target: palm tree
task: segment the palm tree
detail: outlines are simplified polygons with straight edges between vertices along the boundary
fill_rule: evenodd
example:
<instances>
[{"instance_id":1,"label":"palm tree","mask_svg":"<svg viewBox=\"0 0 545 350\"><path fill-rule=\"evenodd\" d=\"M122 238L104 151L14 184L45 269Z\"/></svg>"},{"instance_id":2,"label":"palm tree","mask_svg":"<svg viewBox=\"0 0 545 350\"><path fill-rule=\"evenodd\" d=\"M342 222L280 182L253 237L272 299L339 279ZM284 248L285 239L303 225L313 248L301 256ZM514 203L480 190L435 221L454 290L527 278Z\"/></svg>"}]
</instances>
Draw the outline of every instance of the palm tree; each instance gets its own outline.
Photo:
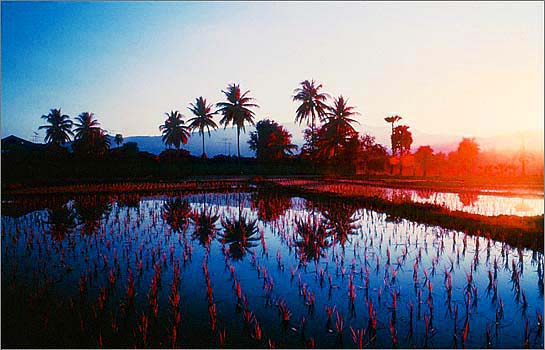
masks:
<instances>
[{"instance_id":1,"label":"palm tree","mask_svg":"<svg viewBox=\"0 0 545 350\"><path fill-rule=\"evenodd\" d=\"M386 122L391 123L391 142L392 156L395 156L394 144L393 140L394 128L395 121L396 122L402 119L402 117L401 117L397 115L393 116L384 118Z\"/></svg>"},{"instance_id":2,"label":"palm tree","mask_svg":"<svg viewBox=\"0 0 545 350\"><path fill-rule=\"evenodd\" d=\"M74 149L78 152L87 155L97 154L98 155L102 154L109 148L110 142L108 138L107 132L100 127L100 124L97 119L94 119L94 114L89 112L82 112L76 119L77 123L73 125L77 127L74 130L75 134L74 141Z\"/></svg>"},{"instance_id":3,"label":"palm tree","mask_svg":"<svg viewBox=\"0 0 545 350\"><path fill-rule=\"evenodd\" d=\"M79 115L79 116L75 118L79 123L75 123L76 128L74 129L75 135L74 140L89 140L92 138L93 134L98 132L101 130L99 120L94 119L94 113L84 112Z\"/></svg>"},{"instance_id":4,"label":"palm tree","mask_svg":"<svg viewBox=\"0 0 545 350\"><path fill-rule=\"evenodd\" d=\"M58 109L51 109L49 115L42 115L41 118L46 120L49 125L43 125L38 128L46 130L45 142L50 144L54 144L59 146L65 143L70 141L70 136L73 136L73 132L71 130L73 123L68 115L63 115L60 108Z\"/></svg>"},{"instance_id":5,"label":"palm tree","mask_svg":"<svg viewBox=\"0 0 545 350\"><path fill-rule=\"evenodd\" d=\"M122 135L123 134L116 134L114 138L114 141L118 147L123 143L124 139Z\"/></svg>"},{"instance_id":6,"label":"palm tree","mask_svg":"<svg viewBox=\"0 0 545 350\"><path fill-rule=\"evenodd\" d=\"M191 103L189 109L196 117L192 118L188 120L189 126L190 129L195 130L197 129L200 135L202 135L202 158L206 158L205 147L205 142L204 133L205 127L207 130L210 138L210 128L215 129L219 126L215 123L212 118L217 112L212 110L212 104L208 105L206 99L202 97L197 98L195 104Z\"/></svg>"},{"instance_id":7,"label":"palm tree","mask_svg":"<svg viewBox=\"0 0 545 350\"><path fill-rule=\"evenodd\" d=\"M167 117L164 124L159 126L160 131L162 131L162 141L168 146L173 145L178 151L182 143L183 144L187 144L190 134L188 130L189 128L184 125L183 116L177 111L172 111L169 113L164 113Z\"/></svg>"},{"instance_id":8,"label":"palm tree","mask_svg":"<svg viewBox=\"0 0 545 350\"><path fill-rule=\"evenodd\" d=\"M250 91L248 90L242 94L239 85L233 83L227 87L226 91L222 90L226 97L227 101L218 103L215 105L219 108L217 112L221 113L224 117L220 120L220 124L225 125L225 129L229 123L237 127L237 145L239 165L240 165L240 132L241 128L245 133L245 123L247 122L254 126L254 121L255 113L250 108L259 108L259 106L251 102L255 99L247 96Z\"/></svg>"},{"instance_id":9,"label":"palm tree","mask_svg":"<svg viewBox=\"0 0 545 350\"><path fill-rule=\"evenodd\" d=\"M350 123L359 123L350 117L352 117L360 114L355 111L355 107L348 105L348 98L346 101L342 95L334 101L334 106L327 108L327 122L323 125L325 142L330 147L326 147L326 153L332 153L333 159L337 155L339 146L344 145L349 137L355 135L356 131Z\"/></svg>"},{"instance_id":10,"label":"palm tree","mask_svg":"<svg viewBox=\"0 0 545 350\"><path fill-rule=\"evenodd\" d=\"M324 102L330 97L328 94L318 92L322 88L322 84L318 84L313 80L310 81L306 80L300 83L300 87L294 90L295 95L293 97L293 101L300 101L301 105L297 108L296 113L295 122L299 122L299 124L306 119L307 125L310 124L312 136L311 141L311 150L314 151L314 134L316 118L322 121L325 119L328 107Z\"/></svg>"}]
</instances>

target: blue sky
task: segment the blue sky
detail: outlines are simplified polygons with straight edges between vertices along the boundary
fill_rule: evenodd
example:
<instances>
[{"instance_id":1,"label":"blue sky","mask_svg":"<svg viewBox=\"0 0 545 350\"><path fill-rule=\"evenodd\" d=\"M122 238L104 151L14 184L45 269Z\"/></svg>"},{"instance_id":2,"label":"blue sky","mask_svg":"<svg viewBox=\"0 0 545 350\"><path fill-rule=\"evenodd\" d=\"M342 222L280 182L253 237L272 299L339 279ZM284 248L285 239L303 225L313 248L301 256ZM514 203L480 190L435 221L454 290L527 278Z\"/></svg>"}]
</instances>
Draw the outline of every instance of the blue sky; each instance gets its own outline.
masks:
<instances>
[{"instance_id":1,"label":"blue sky","mask_svg":"<svg viewBox=\"0 0 545 350\"><path fill-rule=\"evenodd\" d=\"M70 3L2 1L2 137L13 134L29 139L42 123L41 116L57 106L73 117L84 111L94 112L104 127L112 133L120 132L126 135L158 135L165 112L176 108L189 117L187 105L200 95L215 103L222 98L221 90L234 81L249 90L261 107L257 112L257 120L268 117L283 123L293 123L295 106L290 97L300 81L313 78L324 84L325 90L334 96L345 95L361 114L359 129L384 123L383 118L393 113L401 115L408 125L423 132L486 136L521 130L543 129L543 3L343 3L111 2Z\"/></svg>"}]
</instances>

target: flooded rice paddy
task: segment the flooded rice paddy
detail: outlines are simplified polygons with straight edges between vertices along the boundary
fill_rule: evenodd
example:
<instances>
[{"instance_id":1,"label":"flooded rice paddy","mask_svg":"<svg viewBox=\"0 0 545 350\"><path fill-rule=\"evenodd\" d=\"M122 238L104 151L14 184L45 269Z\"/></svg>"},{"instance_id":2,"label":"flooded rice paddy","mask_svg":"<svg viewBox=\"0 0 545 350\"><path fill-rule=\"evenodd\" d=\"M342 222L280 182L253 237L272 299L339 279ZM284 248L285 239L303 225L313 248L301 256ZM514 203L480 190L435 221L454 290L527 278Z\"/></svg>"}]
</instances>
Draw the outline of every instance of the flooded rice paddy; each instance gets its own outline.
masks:
<instances>
[{"instance_id":1,"label":"flooded rice paddy","mask_svg":"<svg viewBox=\"0 0 545 350\"><path fill-rule=\"evenodd\" d=\"M329 182L306 180L281 179L274 182L284 186L293 186L307 190L337 194L371 198L375 197L395 203L424 203L439 206L451 211L457 211L486 216L510 215L521 216L535 216L544 214L543 190L537 190L517 189L509 191L503 190L488 190L453 192L428 189L412 189L371 186L355 181L341 181L337 180Z\"/></svg>"},{"instance_id":2,"label":"flooded rice paddy","mask_svg":"<svg viewBox=\"0 0 545 350\"><path fill-rule=\"evenodd\" d=\"M147 196L129 195L53 197L3 202L2 211L2 345L33 347L265 347L302 348L306 347L383 348L400 347L543 348L543 253L515 248L482 235L476 236L399 219L337 200L311 201L257 189L252 192L177 194Z\"/></svg>"}]
</instances>

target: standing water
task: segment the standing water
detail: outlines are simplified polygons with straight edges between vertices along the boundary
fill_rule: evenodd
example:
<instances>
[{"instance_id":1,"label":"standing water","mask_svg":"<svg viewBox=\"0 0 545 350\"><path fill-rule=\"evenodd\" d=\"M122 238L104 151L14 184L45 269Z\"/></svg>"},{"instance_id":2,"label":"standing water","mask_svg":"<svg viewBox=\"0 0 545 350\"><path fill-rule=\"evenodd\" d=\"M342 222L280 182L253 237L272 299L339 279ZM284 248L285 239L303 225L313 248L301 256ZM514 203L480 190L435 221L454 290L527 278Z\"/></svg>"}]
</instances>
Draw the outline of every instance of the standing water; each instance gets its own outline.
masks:
<instances>
[{"instance_id":1,"label":"standing water","mask_svg":"<svg viewBox=\"0 0 545 350\"><path fill-rule=\"evenodd\" d=\"M396 218L340 201L313 201L257 190L251 193L172 194L146 197L132 195L64 197L3 202L2 234L2 345L24 347L234 347L333 348L450 347L543 348L543 256L541 252L512 247L502 242Z\"/></svg>"}]
</instances>

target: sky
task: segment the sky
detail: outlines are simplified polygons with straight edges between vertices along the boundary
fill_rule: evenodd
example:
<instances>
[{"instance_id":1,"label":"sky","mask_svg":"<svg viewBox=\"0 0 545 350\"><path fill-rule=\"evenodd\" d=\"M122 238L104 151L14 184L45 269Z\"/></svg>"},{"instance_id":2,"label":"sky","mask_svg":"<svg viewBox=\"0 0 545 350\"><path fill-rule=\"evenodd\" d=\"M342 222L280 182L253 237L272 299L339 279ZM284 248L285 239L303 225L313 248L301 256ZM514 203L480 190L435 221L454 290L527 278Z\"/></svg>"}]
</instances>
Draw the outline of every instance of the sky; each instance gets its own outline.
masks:
<instances>
[{"instance_id":1,"label":"sky","mask_svg":"<svg viewBox=\"0 0 545 350\"><path fill-rule=\"evenodd\" d=\"M127 136L160 134L158 126L164 122L166 112L177 109L189 118L188 104L201 95L214 103L223 99L222 89L236 82L257 100L256 120L271 118L283 124L293 123L297 104L292 101L293 91L303 79L314 79L323 84L325 91L335 97L343 94L359 113L357 129L363 131L370 126L385 125L384 117L394 114L402 116L404 123L423 133L485 137L517 131L544 131L544 7L542 2L507 3L347 2L292 2L288 3L228 2L1 2L1 84L1 137L13 134L29 139L43 122L40 116L57 107L72 117L87 111L94 113L106 130Z\"/></svg>"}]
</instances>

